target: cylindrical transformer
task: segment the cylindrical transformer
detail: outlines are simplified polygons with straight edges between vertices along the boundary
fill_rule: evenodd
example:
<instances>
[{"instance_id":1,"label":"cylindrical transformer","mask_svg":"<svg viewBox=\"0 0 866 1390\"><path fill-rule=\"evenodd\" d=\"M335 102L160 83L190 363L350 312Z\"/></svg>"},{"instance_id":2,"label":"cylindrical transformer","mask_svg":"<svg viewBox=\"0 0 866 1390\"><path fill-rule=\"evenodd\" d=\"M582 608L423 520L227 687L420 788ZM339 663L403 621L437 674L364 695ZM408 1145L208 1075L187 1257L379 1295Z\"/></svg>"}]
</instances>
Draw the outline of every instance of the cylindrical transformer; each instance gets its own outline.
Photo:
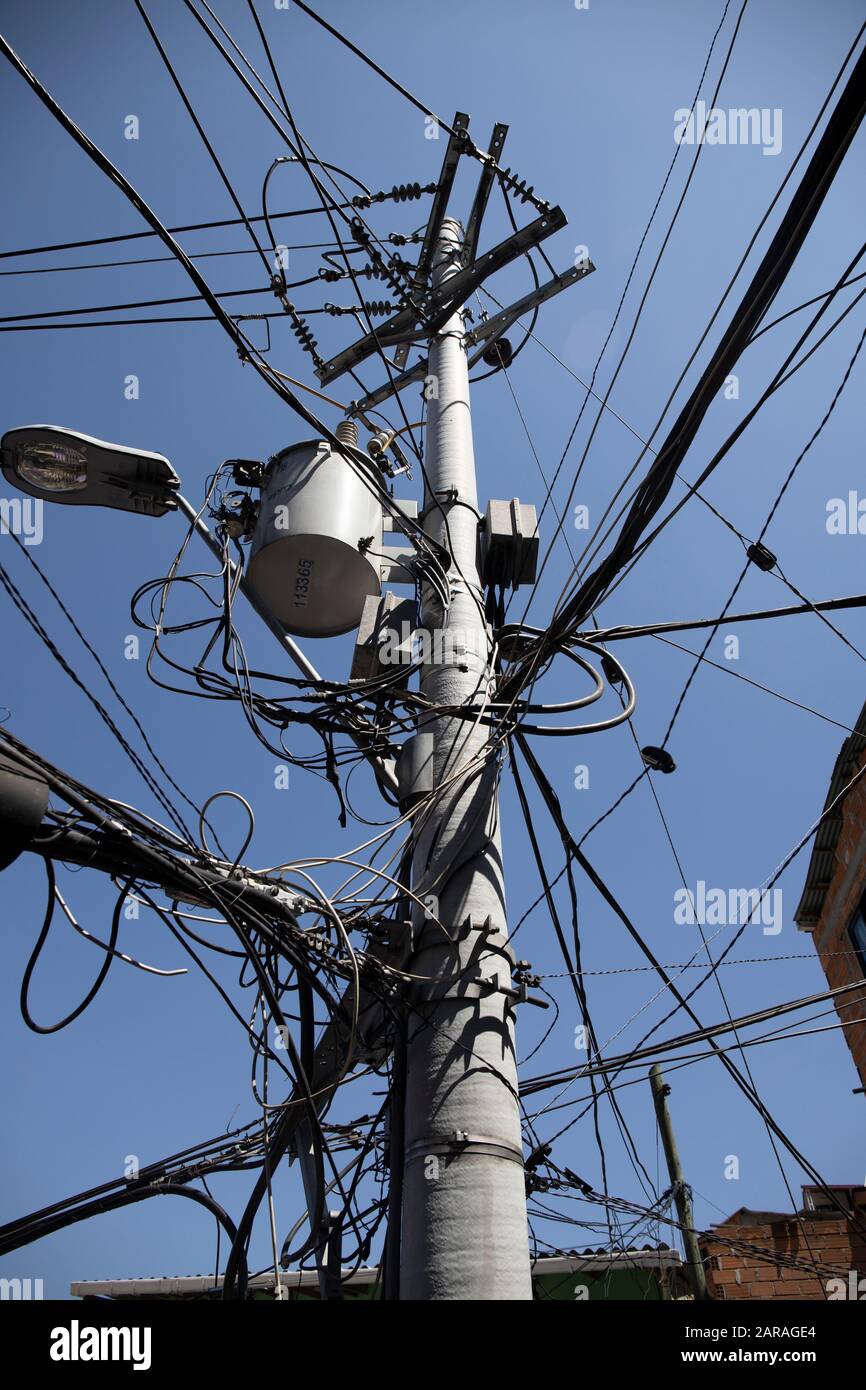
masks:
<instances>
[{"instance_id":1,"label":"cylindrical transformer","mask_svg":"<svg viewBox=\"0 0 866 1390\"><path fill-rule=\"evenodd\" d=\"M353 463L324 440L297 443L271 459L262 488L259 516L253 537L247 573L248 583L288 632L313 637L330 637L358 627L366 597L381 592L380 555L382 548L383 516L378 494L381 483L372 467L364 479L364 462ZM357 442L357 429L344 421L336 431L347 445Z\"/></svg>"}]
</instances>

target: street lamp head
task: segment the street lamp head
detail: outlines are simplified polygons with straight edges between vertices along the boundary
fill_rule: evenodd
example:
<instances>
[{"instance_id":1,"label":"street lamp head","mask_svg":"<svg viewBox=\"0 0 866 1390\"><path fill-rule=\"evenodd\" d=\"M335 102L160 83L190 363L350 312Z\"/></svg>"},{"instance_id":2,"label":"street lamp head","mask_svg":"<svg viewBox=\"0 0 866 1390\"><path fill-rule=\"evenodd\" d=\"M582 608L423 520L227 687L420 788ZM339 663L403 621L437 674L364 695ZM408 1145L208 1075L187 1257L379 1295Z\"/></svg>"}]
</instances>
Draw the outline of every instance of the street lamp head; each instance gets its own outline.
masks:
<instances>
[{"instance_id":1,"label":"street lamp head","mask_svg":"<svg viewBox=\"0 0 866 1390\"><path fill-rule=\"evenodd\" d=\"M49 795L48 783L35 773L15 761L14 757L0 750L0 871L10 865L29 844L42 823L48 807Z\"/></svg>"},{"instance_id":2,"label":"street lamp head","mask_svg":"<svg viewBox=\"0 0 866 1390\"><path fill-rule=\"evenodd\" d=\"M114 508L152 516L161 516L175 507L180 480L167 460L159 454L113 444L54 425L36 425L16 428L3 435L0 448L3 475L10 484L36 498L47 501Z\"/></svg>"}]
</instances>

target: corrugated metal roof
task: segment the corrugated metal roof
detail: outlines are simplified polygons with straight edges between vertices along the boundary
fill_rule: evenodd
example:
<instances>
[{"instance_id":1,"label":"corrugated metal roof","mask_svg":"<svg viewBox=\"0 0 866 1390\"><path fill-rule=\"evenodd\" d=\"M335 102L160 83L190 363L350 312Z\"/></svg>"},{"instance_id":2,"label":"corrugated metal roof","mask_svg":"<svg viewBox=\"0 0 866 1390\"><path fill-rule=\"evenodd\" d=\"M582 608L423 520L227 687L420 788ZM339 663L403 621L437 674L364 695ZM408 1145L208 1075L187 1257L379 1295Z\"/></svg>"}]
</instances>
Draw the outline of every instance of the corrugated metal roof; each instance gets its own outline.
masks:
<instances>
[{"instance_id":1,"label":"corrugated metal roof","mask_svg":"<svg viewBox=\"0 0 866 1390\"><path fill-rule=\"evenodd\" d=\"M543 1257L533 1262L534 1275L605 1272L621 1269L661 1269L680 1268L682 1261L679 1252L666 1246L616 1251L597 1250L576 1251L553 1257ZM213 1275L150 1277L74 1282L69 1286L72 1297L91 1298L135 1298L200 1297L222 1287L222 1277L215 1281ZM288 1290L319 1287L317 1271L280 1271L280 1284ZM347 1269L343 1272L347 1285L366 1286L376 1282L379 1276L378 1267L367 1267L353 1272ZM272 1292L275 1277L271 1273L252 1276L249 1282L250 1291Z\"/></svg>"}]
</instances>

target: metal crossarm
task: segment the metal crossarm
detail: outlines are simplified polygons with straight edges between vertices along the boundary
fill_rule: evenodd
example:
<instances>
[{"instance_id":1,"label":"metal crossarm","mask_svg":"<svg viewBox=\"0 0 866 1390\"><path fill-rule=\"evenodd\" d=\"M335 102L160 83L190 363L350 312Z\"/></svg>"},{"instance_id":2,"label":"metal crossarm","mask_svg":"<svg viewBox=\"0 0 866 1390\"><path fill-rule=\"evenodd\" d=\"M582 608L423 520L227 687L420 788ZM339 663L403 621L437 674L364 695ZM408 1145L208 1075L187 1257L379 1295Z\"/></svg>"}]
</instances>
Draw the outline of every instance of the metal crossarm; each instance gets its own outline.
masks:
<instances>
[{"instance_id":1,"label":"metal crossarm","mask_svg":"<svg viewBox=\"0 0 866 1390\"><path fill-rule=\"evenodd\" d=\"M424 300L426 316L424 336L434 333L486 278L514 260L566 225L567 219L560 208L555 207L509 237L470 265L463 268L443 284L431 290ZM411 341L416 334L417 319L412 309L403 309L374 332L369 333L317 370L317 374L323 386L329 384L345 372L356 367L383 346L406 340Z\"/></svg>"},{"instance_id":2,"label":"metal crossarm","mask_svg":"<svg viewBox=\"0 0 866 1390\"><path fill-rule=\"evenodd\" d=\"M513 304L480 323L466 334L465 341L470 346L487 343L502 335L510 326L531 310L584 278L595 270L593 263L588 260L579 266L573 267L540 286ZM393 394L424 378L429 367L425 357L412 367L352 404L351 415L358 415L379 405ZM476 354L470 361L470 367L475 365L480 354Z\"/></svg>"},{"instance_id":3,"label":"metal crossarm","mask_svg":"<svg viewBox=\"0 0 866 1390\"><path fill-rule=\"evenodd\" d=\"M431 269L433 253L446 211L461 154L466 150L468 143L469 114L456 112L439 178L412 283L412 296L425 290ZM408 344L401 344L395 354L395 363L398 368L404 367L408 350Z\"/></svg>"},{"instance_id":4,"label":"metal crossarm","mask_svg":"<svg viewBox=\"0 0 866 1390\"><path fill-rule=\"evenodd\" d=\"M464 265L469 265L474 259L477 252L481 226L496 172L499 159L508 131L508 125L498 122L494 127L488 151L490 162L485 164L480 177L477 191L467 223L464 243L463 258Z\"/></svg>"},{"instance_id":5,"label":"metal crossarm","mask_svg":"<svg viewBox=\"0 0 866 1390\"><path fill-rule=\"evenodd\" d=\"M501 335L528 311L545 302L595 270L594 264L588 260L573 267L540 286L509 307L486 319L468 332L465 338L468 344L473 345Z\"/></svg>"}]
</instances>

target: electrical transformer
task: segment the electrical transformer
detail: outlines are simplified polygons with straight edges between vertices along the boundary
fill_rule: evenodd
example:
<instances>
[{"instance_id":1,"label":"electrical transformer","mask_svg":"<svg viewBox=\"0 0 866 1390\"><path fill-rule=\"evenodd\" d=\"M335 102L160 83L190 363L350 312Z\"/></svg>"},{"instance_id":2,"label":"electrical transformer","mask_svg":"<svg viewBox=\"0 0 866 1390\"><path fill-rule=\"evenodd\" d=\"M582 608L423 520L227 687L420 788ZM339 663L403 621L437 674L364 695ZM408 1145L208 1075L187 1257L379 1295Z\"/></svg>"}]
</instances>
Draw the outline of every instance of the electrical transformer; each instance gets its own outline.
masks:
<instances>
[{"instance_id":1,"label":"electrical transformer","mask_svg":"<svg viewBox=\"0 0 866 1390\"><path fill-rule=\"evenodd\" d=\"M246 579L259 597L290 633L318 638L340 635L358 626L366 598L381 592L384 517L380 499L381 481L374 468L355 453L355 464L325 441L315 440L293 445L271 459L262 487L258 518L252 540ZM345 421L336 430L343 444L357 445L357 429Z\"/></svg>"}]
</instances>

